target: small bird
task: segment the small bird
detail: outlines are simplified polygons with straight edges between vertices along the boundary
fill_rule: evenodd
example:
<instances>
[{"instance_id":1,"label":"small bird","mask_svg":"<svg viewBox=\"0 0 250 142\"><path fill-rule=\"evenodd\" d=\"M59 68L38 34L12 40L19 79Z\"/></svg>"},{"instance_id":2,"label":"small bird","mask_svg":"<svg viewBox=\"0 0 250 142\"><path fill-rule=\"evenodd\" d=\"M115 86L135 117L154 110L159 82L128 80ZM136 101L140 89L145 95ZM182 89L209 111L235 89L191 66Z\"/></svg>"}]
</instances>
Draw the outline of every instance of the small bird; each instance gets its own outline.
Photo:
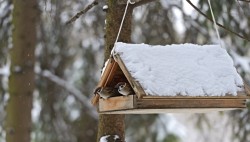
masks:
<instances>
[{"instance_id":1,"label":"small bird","mask_svg":"<svg viewBox=\"0 0 250 142\"><path fill-rule=\"evenodd\" d=\"M118 92L123 95L125 96L132 95L133 94L133 90L129 85L128 83L124 82L120 82L115 86L117 87L118 85Z\"/></svg>"},{"instance_id":2,"label":"small bird","mask_svg":"<svg viewBox=\"0 0 250 142\"><path fill-rule=\"evenodd\" d=\"M116 89L112 87L98 87L94 92L94 94L98 94L99 95L104 99L105 99L112 97L120 95L119 94L117 90L118 89Z\"/></svg>"}]
</instances>

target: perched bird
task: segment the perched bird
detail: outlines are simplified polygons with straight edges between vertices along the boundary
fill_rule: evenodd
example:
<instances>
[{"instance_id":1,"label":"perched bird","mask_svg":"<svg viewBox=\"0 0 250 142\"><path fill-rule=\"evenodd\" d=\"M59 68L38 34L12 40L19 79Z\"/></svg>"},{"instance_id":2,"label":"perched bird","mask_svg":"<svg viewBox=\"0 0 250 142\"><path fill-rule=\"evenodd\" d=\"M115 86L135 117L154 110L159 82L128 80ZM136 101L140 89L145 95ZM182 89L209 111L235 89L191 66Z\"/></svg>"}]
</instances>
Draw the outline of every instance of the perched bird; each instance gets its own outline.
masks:
<instances>
[{"instance_id":1,"label":"perched bird","mask_svg":"<svg viewBox=\"0 0 250 142\"><path fill-rule=\"evenodd\" d=\"M123 95L125 96L130 95L134 94L133 93L133 90L128 83L124 82L120 82L115 86L117 87L118 85L118 92Z\"/></svg>"},{"instance_id":2,"label":"perched bird","mask_svg":"<svg viewBox=\"0 0 250 142\"><path fill-rule=\"evenodd\" d=\"M116 89L112 87L99 87L95 90L94 94L98 94L99 95L104 99L105 99L112 97L120 95L119 94L117 90L118 89Z\"/></svg>"}]
</instances>

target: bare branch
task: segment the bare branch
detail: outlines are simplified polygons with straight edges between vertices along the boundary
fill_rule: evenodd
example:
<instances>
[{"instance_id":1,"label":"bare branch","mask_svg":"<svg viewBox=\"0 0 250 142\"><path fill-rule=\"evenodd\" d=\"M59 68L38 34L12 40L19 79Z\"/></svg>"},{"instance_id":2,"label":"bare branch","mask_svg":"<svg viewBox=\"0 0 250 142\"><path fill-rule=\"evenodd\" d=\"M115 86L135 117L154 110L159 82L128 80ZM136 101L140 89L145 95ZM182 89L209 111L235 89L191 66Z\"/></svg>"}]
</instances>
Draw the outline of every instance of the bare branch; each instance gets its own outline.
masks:
<instances>
[{"instance_id":1,"label":"bare branch","mask_svg":"<svg viewBox=\"0 0 250 142\"><path fill-rule=\"evenodd\" d=\"M82 15L86 13L92 8L97 5L98 5L98 1L96 0L95 0L90 4L86 7L86 8L79 12L64 24L68 25L75 21Z\"/></svg>"},{"instance_id":2,"label":"bare branch","mask_svg":"<svg viewBox=\"0 0 250 142\"><path fill-rule=\"evenodd\" d=\"M64 88L69 92L73 94L72 95L86 107L87 113L95 119L99 118L98 117L98 115L94 108L91 104L88 98L81 93L81 91L76 88L75 87L64 80L55 75L49 71L47 70L45 70L41 72L41 74L44 78L45 77L51 81Z\"/></svg>"},{"instance_id":3,"label":"bare branch","mask_svg":"<svg viewBox=\"0 0 250 142\"><path fill-rule=\"evenodd\" d=\"M217 25L227 31L228 31L233 34L245 40L250 41L250 39L248 39L245 37L229 29L217 22L216 23ZM211 22L212 22L214 21L205 14L198 8L189 0L186 0L192 7L207 19Z\"/></svg>"}]
</instances>

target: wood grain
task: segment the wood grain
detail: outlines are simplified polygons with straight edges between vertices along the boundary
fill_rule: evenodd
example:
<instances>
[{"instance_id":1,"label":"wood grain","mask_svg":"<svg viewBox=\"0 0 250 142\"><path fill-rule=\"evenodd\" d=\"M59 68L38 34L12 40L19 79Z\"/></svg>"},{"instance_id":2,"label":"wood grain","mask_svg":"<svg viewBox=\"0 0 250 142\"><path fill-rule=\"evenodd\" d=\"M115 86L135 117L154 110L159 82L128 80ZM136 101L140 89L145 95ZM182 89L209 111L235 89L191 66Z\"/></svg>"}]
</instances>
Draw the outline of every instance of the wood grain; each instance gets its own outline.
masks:
<instances>
[{"instance_id":1,"label":"wood grain","mask_svg":"<svg viewBox=\"0 0 250 142\"><path fill-rule=\"evenodd\" d=\"M125 110L115 111L99 112L102 114L156 114L173 113L205 113L219 111L228 111L232 110L241 109L243 108L186 108L182 109L131 109Z\"/></svg>"},{"instance_id":2,"label":"wood grain","mask_svg":"<svg viewBox=\"0 0 250 142\"><path fill-rule=\"evenodd\" d=\"M157 109L162 108L202 108L244 108L246 107L245 100L243 99L157 99L159 100L151 99L142 99L137 101L137 107L140 108L153 108Z\"/></svg>"},{"instance_id":3,"label":"wood grain","mask_svg":"<svg viewBox=\"0 0 250 142\"><path fill-rule=\"evenodd\" d=\"M104 99L100 99L99 104L99 111L101 112L105 111L122 110L130 109L135 108L134 103L134 95L130 95L128 96L122 96L109 98L105 100Z\"/></svg>"},{"instance_id":4,"label":"wood grain","mask_svg":"<svg viewBox=\"0 0 250 142\"><path fill-rule=\"evenodd\" d=\"M227 99L221 98L187 98L189 99L183 98L160 98L156 99L152 98L146 98L139 99L135 97L137 96L131 95L127 97L122 96L120 97L115 97L105 100L101 99L100 102L99 109L99 113L101 113L120 114L118 113L124 114L128 113L129 114L136 114L138 111L138 114L146 114L162 112L187 112L191 109L190 113L199 112L206 112L207 110L220 111L230 109L241 109L246 108L246 99L242 98L225 98Z\"/></svg>"}]
</instances>

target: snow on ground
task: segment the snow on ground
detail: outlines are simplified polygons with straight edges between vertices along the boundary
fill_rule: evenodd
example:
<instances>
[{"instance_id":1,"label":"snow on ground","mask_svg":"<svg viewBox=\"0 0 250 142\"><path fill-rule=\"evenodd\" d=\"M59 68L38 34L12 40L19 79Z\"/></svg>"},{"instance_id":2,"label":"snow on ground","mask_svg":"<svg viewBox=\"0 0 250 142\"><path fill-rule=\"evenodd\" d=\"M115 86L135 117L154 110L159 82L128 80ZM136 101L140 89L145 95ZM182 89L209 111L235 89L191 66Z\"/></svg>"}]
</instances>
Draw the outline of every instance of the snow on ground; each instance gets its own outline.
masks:
<instances>
[{"instance_id":1,"label":"snow on ground","mask_svg":"<svg viewBox=\"0 0 250 142\"><path fill-rule=\"evenodd\" d=\"M153 46L145 44L127 44L118 42L116 45L115 52L119 54L133 77L140 82L145 91L148 95L173 96L177 95L192 96L224 96L227 94L237 95L237 91L242 90L243 84L243 80L237 72L233 64L233 61L226 51L218 45L203 45L203 46L191 44L168 45L164 46Z\"/></svg>"}]
</instances>

